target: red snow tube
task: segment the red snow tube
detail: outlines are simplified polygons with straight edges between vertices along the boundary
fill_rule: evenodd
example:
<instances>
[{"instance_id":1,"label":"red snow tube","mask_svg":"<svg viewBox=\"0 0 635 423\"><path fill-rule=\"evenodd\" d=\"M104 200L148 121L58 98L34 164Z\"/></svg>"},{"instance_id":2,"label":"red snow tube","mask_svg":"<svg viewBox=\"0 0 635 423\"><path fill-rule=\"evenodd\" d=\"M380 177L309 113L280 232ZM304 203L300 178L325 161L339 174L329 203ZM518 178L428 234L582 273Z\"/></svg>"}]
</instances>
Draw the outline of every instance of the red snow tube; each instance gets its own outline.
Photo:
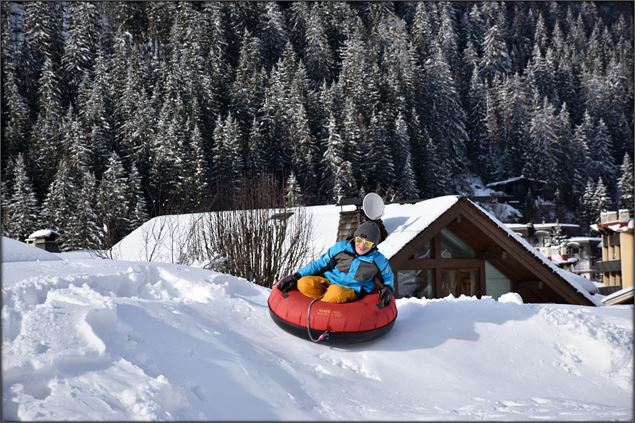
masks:
<instances>
[{"instance_id":1,"label":"red snow tube","mask_svg":"<svg viewBox=\"0 0 635 423\"><path fill-rule=\"evenodd\" d=\"M316 339L327 331L328 335L325 340L330 343L356 343L371 340L388 332L392 327L397 316L397 310L394 297L389 304L381 309L376 306L379 302L379 296L375 291L356 301L340 304L336 304L317 301L312 305L310 315L310 324L311 338ZM305 296L296 289L288 291L288 296L284 297L282 292L275 285L271 290L268 301L268 305L271 317L281 328L294 335L309 339L307 324L307 317L308 309L313 299Z\"/></svg>"}]
</instances>

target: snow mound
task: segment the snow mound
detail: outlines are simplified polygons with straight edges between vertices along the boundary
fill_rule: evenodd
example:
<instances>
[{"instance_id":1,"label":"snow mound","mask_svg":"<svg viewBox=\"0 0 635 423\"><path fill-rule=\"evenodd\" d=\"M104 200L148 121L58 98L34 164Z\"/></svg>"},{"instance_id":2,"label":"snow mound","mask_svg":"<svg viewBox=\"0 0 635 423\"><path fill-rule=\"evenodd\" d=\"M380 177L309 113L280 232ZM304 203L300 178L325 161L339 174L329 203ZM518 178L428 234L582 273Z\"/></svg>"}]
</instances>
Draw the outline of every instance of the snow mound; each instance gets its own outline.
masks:
<instances>
[{"instance_id":1,"label":"snow mound","mask_svg":"<svg viewBox=\"0 0 635 423\"><path fill-rule=\"evenodd\" d=\"M28 245L22 242L6 237L2 237L2 242L1 246L2 254L2 263L32 261L43 261L62 260L54 254L39 248L32 245Z\"/></svg>"},{"instance_id":2,"label":"snow mound","mask_svg":"<svg viewBox=\"0 0 635 423\"><path fill-rule=\"evenodd\" d=\"M269 290L237 277L185 266L69 257L65 260L2 263L3 418L14 420L488 420L631 420L633 387L633 330L631 306L588 307L547 304L526 304L510 293L499 302L491 298L398 299L398 317L392 332L370 343L340 347L312 343L284 332L270 319L267 304Z\"/></svg>"},{"instance_id":3,"label":"snow mound","mask_svg":"<svg viewBox=\"0 0 635 423\"><path fill-rule=\"evenodd\" d=\"M512 292L501 295L498 299L498 301L502 303L523 304L523 302L522 297L517 293Z\"/></svg>"}]
</instances>

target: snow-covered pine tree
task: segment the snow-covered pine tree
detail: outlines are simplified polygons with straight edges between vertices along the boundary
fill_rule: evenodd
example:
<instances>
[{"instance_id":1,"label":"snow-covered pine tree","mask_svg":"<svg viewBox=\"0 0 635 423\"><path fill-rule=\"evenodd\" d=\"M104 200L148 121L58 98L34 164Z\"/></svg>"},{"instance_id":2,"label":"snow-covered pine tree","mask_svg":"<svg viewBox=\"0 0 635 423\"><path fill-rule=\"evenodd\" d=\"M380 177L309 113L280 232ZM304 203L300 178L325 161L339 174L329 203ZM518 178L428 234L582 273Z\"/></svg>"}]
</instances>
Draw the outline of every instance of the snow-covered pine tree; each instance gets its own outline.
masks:
<instances>
[{"instance_id":1,"label":"snow-covered pine tree","mask_svg":"<svg viewBox=\"0 0 635 423\"><path fill-rule=\"evenodd\" d=\"M46 57L38 87L38 111L37 118L31 132L30 147L35 170L34 180L38 181L35 186L36 191L42 196L55 175L55 168L50 163L58 163L63 154L61 134L59 128L62 117L59 88L51 59Z\"/></svg>"},{"instance_id":2,"label":"snow-covered pine tree","mask_svg":"<svg viewBox=\"0 0 635 423\"><path fill-rule=\"evenodd\" d=\"M322 172L320 179L322 183L320 189L321 193L320 197L328 201L339 201L341 194L341 189L339 189L341 181L338 181L339 173L343 159L343 142L338 130L334 116L331 114L328 121L327 134L327 138L324 142L326 148L320 163L320 168Z\"/></svg>"},{"instance_id":3,"label":"snow-covered pine tree","mask_svg":"<svg viewBox=\"0 0 635 423\"><path fill-rule=\"evenodd\" d=\"M555 189L555 167L553 151L556 144L557 146L556 124L557 124L552 105L545 96L541 104L537 102L536 107L533 111L531 121L529 124L529 144L526 151L525 164L522 173L528 177L547 181L547 189Z\"/></svg>"},{"instance_id":4,"label":"snow-covered pine tree","mask_svg":"<svg viewBox=\"0 0 635 423\"><path fill-rule=\"evenodd\" d=\"M187 194L186 198L191 208L198 210L205 203L207 198L209 185L208 180L208 166L203 147L203 140L198 125L195 125L191 135L187 151L188 161L189 166L183 167L186 174L184 183L185 187L185 191Z\"/></svg>"},{"instance_id":5,"label":"snow-covered pine tree","mask_svg":"<svg viewBox=\"0 0 635 423\"><path fill-rule=\"evenodd\" d=\"M234 113L243 131L252 131L251 124L261 105L264 93L266 78L266 74L264 70L261 66L261 47L259 38L253 36L249 31L245 30L242 37L238 63L236 67L236 74L230 92L230 106Z\"/></svg>"},{"instance_id":6,"label":"snow-covered pine tree","mask_svg":"<svg viewBox=\"0 0 635 423\"><path fill-rule=\"evenodd\" d=\"M24 61L20 68L24 73L25 99L34 103L40 96L40 80L42 73L54 68L60 63L64 42L62 34L62 17L61 4L53 2L26 2L24 6ZM48 58L50 65L44 64Z\"/></svg>"},{"instance_id":7,"label":"snow-covered pine tree","mask_svg":"<svg viewBox=\"0 0 635 423\"><path fill-rule=\"evenodd\" d=\"M95 61L99 44L100 20L96 3L88 2L69 2L67 11L68 15L64 52L61 59L64 78L61 82L65 89L62 104L67 106L75 98L80 82L85 74L92 71Z\"/></svg>"},{"instance_id":8,"label":"snow-covered pine tree","mask_svg":"<svg viewBox=\"0 0 635 423\"><path fill-rule=\"evenodd\" d=\"M264 4L265 12L260 18L261 29L260 36L261 43L265 68L270 69L277 60L279 52L282 52L289 39L285 20L278 4L274 2L270 2Z\"/></svg>"},{"instance_id":9,"label":"snow-covered pine tree","mask_svg":"<svg viewBox=\"0 0 635 423\"><path fill-rule=\"evenodd\" d=\"M303 197L301 188L298 183L297 179L295 175L292 171L287 179L286 183L285 192L285 205L288 207L295 207L303 205Z\"/></svg>"},{"instance_id":10,"label":"snow-covered pine tree","mask_svg":"<svg viewBox=\"0 0 635 423\"><path fill-rule=\"evenodd\" d=\"M616 173L617 167L614 162L612 150L613 150L613 142L604 121L600 118L597 122L594 129L593 135L590 139L589 145L590 159L590 173L595 178L601 177L605 181L607 181L609 189L612 189L616 180Z\"/></svg>"},{"instance_id":11,"label":"snow-covered pine tree","mask_svg":"<svg viewBox=\"0 0 635 423\"><path fill-rule=\"evenodd\" d=\"M223 121L219 116L214 133L213 161L214 163L214 174L213 181L218 186L226 185L236 187L243 175L243 158L241 154L242 146L242 136L237 123L230 112Z\"/></svg>"},{"instance_id":12,"label":"snow-covered pine tree","mask_svg":"<svg viewBox=\"0 0 635 423\"><path fill-rule=\"evenodd\" d=\"M28 176L23 154L20 153L15 160L13 167L13 192L5 205L4 203L3 210L6 206L6 222L5 227L9 237L23 241L27 237L37 228L38 222L38 203L29 176Z\"/></svg>"},{"instance_id":13,"label":"snow-covered pine tree","mask_svg":"<svg viewBox=\"0 0 635 423\"><path fill-rule=\"evenodd\" d=\"M105 69L104 59L102 55L98 55L94 68L95 78L91 79L88 74L85 74L80 85L77 99L79 116L82 132L87 139L94 154L94 166L93 170L97 176L101 176L113 142L111 115L108 111L110 106L107 102L109 88L105 85L108 80ZM141 121L137 120L137 125L142 125Z\"/></svg>"},{"instance_id":14,"label":"snow-covered pine tree","mask_svg":"<svg viewBox=\"0 0 635 423\"><path fill-rule=\"evenodd\" d=\"M595 189L593 197L593 204L597 217L603 211L611 210L612 206L612 201L606 186L603 181L602 177L599 177L595 185Z\"/></svg>"},{"instance_id":15,"label":"snow-covered pine tree","mask_svg":"<svg viewBox=\"0 0 635 423\"><path fill-rule=\"evenodd\" d=\"M305 47L303 60L306 65L308 75L316 84L325 81L330 82L332 79L332 72L334 65L333 53L329 44L323 20L323 16L320 9L314 5L311 9L306 22L305 36L304 43Z\"/></svg>"},{"instance_id":16,"label":"snow-covered pine tree","mask_svg":"<svg viewBox=\"0 0 635 423\"><path fill-rule=\"evenodd\" d=\"M488 29L484 35L483 48L483 57L480 66L480 73L487 81L491 81L497 77L501 78L509 73L511 69L511 62L506 48L505 41L502 37L500 29L498 25L493 25Z\"/></svg>"},{"instance_id":17,"label":"snow-covered pine tree","mask_svg":"<svg viewBox=\"0 0 635 423\"><path fill-rule=\"evenodd\" d=\"M472 70L471 77L466 102L466 128L468 132L468 143L466 147L466 152L473 166L473 170L480 175L486 180L490 181L492 170L492 165L487 161L486 149L488 141L487 136L487 129L485 126L486 118L486 100L487 92L485 84L479 74L477 67L475 65Z\"/></svg>"},{"instance_id":18,"label":"snow-covered pine tree","mask_svg":"<svg viewBox=\"0 0 635 423\"><path fill-rule=\"evenodd\" d=\"M429 4L424 2L418 2L416 6L414 18L411 29L413 47L415 47L416 51L422 62L431 57L434 51L433 45L434 43L434 32L431 21L436 20L436 17L431 17L428 8Z\"/></svg>"},{"instance_id":19,"label":"snow-covered pine tree","mask_svg":"<svg viewBox=\"0 0 635 423\"><path fill-rule=\"evenodd\" d=\"M141 177L135 164L132 162L128 178L130 197L129 212L128 219L130 223L130 228L134 230L146 222L149 218L147 210L147 204L144 193L143 182Z\"/></svg>"},{"instance_id":20,"label":"snow-covered pine tree","mask_svg":"<svg viewBox=\"0 0 635 423\"><path fill-rule=\"evenodd\" d=\"M30 121L30 114L27 105L18 89L13 71L8 67L3 67L4 77L3 95L7 110L3 110L3 128L2 153L1 157L3 166L7 163L7 159L26 149L26 138L28 131L27 123Z\"/></svg>"},{"instance_id":21,"label":"snow-covered pine tree","mask_svg":"<svg viewBox=\"0 0 635 423\"><path fill-rule=\"evenodd\" d=\"M369 191L376 191L381 195L386 193L388 189L394 187L395 183L395 171L394 158L392 152L391 141L387 132L387 124L384 113L381 111L377 113L373 112L370 122L370 126L368 132L368 148L363 157L363 171L366 175L368 184L364 187ZM382 186L385 191L380 191Z\"/></svg>"},{"instance_id":22,"label":"snow-covered pine tree","mask_svg":"<svg viewBox=\"0 0 635 423\"><path fill-rule=\"evenodd\" d=\"M183 192L183 160L185 156L183 149L183 142L181 130L177 121L179 117L173 116L173 110L169 102L165 102L158 120L156 130L153 135L150 147L150 163L148 180L151 186L151 198L153 202L154 213L167 208L174 212L174 208L181 203Z\"/></svg>"},{"instance_id":23,"label":"snow-covered pine tree","mask_svg":"<svg viewBox=\"0 0 635 423\"><path fill-rule=\"evenodd\" d=\"M620 169L620 173L621 175L617 182L619 205L622 208L633 210L634 206L634 188L633 163L628 153L625 153Z\"/></svg>"},{"instance_id":24,"label":"snow-covered pine tree","mask_svg":"<svg viewBox=\"0 0 635 423\"><path fill-rule=\"evenodd\" d=\"M129 211L131 194L128 179L120 159L116 152L112 152L105 170L97 190L96 209L100 224L104 231L104 247L109 248L127 234L130 228Z\"/></svg>"},{"instance_id":25,"label":"snow-covered pine tree","mask_svg":"<svg viewBox=\"0 0 635 423\"><path fill-rule=\"evenodd\" d=\"M42 206L42 226L53 230L60 234L59 242L61 250L67 250L67 239L68 217L74 214L77 207L76 201L77 185L67 161L63 158L59 163L53 182L50 184L48 192Z\"/></svg>"},{"instance_id":26,"label":"snow-covered pine tree","mask_svg":"<svg viewBox=\"0 0 635 423\"><path fill-rule=\"evenodd\" d=\"M68 163L73 169L77 169L79 173L83 173L95 168L95 163L94 152L92 148L92 144L87 139L81 127L77 116L70 105L68 111L63 121L62 126L64 153L68 158Z\"/></svg>"},{"instance_id":27,"label":"snow-covered pine tree","mask_svg":"<svg viewBox=\"0 0 635 423\"><path fill-rule=\"evenodd\" d=\"M68 250L86 249L96 249L101 247L102 243L103 230L100 225L96 210L97 191L96 190L97 186L96 179L92 172L88 171L81 174L81 188L77 194L76 199L76 208L73 214L68 216L68 220L65 235L65 245Z\"/></svg>"},{"instance_id":28,"label":"snow-covered pine tree","mask_svg":"<svg viewBox=\"0 0 635 423\"><path fill-rule=\"evenodd\" d=\"M260 121L257 116L254 116L250 128L251 128L249 133L246 157L246 173L250 178L262 176L268 169L269 146L263 133L264 130Z\"/></svg>"},{"instance_id":29,"label":"snow-covered pine tree","mask_svg":"<svg viewBox=\"0 0 635 423\"><path fill-rule=\"evenodd\" d=\"M403 115L400 111L395 122L394 143L395 141L395 167L397 175L396 192L397 199L405 200L414 199L419 197L419 192L413 168L412 161L411 147L410 138L407 125Z\"/></svg>"},{"instance_id":30,"label":"snow-covered pine tree","mask_svg":"<svg viewBox=\"0 0 635 423\"><path fill-rule=\"evenodd\" d=\"M424 65L424 73L426 77L426 82L423 88L426 94L420 100L420 110L424 111L422 116L426 116L429 134L436 145L441 159L446 166L446 161L454 183L453 191L457 190L464 181L463 177L469 165L466 152L466 146L468 137L465 127L466 116L459 99L449 67L440 49L438 47L433 59L426 61Z\"/></svg>"}]
</instances>

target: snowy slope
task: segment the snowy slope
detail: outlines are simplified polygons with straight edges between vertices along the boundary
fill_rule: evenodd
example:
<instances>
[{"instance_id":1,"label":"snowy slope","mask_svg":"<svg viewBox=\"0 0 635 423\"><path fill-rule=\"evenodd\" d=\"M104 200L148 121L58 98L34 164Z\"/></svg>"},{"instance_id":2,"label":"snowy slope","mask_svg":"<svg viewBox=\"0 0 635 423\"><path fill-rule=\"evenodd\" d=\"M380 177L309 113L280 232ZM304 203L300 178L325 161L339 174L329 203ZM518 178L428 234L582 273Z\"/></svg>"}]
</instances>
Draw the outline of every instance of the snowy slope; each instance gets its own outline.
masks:
<instances>
[{"instance_id":1,"label":"snowy slope","mask_svg":"<svg viewBox=\"0 0 635 423\"><path fill-rule=\"evenodd\" d=\"M236 277L178 265L101 260L61 254L63 260L41 261L8 261L4 248L2 268L3 288L3 418L27 420L229 420L353 420L630 420L633 416L633 335L631 306L593 307L518 304L516 294L508 294L499 300L469 298L432 300L398 299L399 317L391 333L369 344L339 348L307 342L281 331L269 318L266 303L268 290Z\"/></svg>"}]
</instances>

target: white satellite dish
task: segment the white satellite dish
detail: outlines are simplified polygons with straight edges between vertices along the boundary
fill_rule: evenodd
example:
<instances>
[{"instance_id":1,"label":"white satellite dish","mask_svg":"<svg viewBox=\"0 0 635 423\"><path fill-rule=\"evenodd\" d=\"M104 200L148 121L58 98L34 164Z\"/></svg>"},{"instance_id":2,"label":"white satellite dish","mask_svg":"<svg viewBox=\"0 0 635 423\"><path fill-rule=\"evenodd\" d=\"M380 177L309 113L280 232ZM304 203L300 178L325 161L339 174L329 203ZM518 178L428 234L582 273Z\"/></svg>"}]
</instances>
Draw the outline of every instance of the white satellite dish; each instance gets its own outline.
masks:
<instances>
[{"instance_id":1,"label":"white satellite dish","mask_svg":"<svg viewBox=\"0 0 635 423\"><path fill-rule=\"evenodd\" d=\"M366 215L370 220L375 220L381 217L383 213L384 209L384 203L382 198L378 194L370 192L364 197L362 205L362 209Z\"/></svg>"}]
</instances>

